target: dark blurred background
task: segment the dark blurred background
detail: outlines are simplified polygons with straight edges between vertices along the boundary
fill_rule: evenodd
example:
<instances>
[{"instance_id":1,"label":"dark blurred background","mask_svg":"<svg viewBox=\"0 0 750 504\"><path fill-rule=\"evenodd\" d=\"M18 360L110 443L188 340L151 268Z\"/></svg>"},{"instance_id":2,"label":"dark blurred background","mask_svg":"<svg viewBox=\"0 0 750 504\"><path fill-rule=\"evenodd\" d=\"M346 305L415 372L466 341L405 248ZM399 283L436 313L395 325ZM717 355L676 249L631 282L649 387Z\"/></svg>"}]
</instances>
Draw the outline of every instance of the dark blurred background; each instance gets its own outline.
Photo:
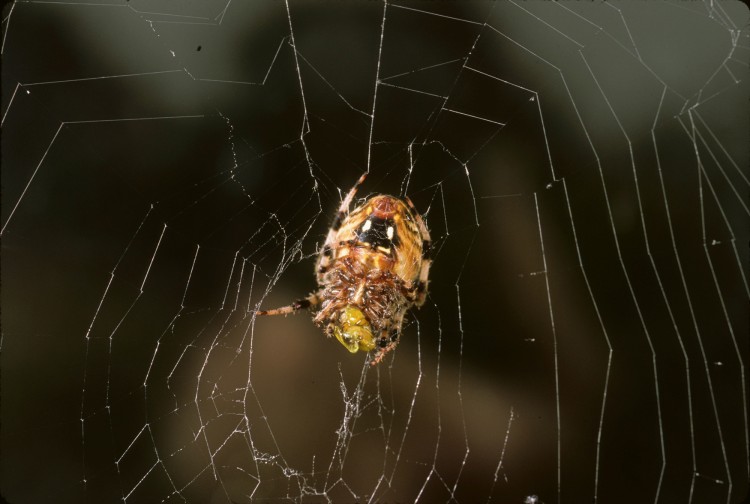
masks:
<instances>
[{"instance_id":1,"label":"dark blurred background","mask_svg":"<svg viewBox=\"0 0 750 504\"><path fill-rule=\"evenodd\" d=\"M275 2L112 2L92 4L14 2L3 8L2 131L2 410L0 491L7 502L444 502L741 502L748 490L747 336L748 332L748 12L741 2ZM371 172L359 194L409 195L428 223L435 246L429 300L408 316L398 351L375 369L322 335L307 315L255 320L252 310L281 306L314 290L313 263L339 201L365 169Z\"/></svg>"}]
</instances>

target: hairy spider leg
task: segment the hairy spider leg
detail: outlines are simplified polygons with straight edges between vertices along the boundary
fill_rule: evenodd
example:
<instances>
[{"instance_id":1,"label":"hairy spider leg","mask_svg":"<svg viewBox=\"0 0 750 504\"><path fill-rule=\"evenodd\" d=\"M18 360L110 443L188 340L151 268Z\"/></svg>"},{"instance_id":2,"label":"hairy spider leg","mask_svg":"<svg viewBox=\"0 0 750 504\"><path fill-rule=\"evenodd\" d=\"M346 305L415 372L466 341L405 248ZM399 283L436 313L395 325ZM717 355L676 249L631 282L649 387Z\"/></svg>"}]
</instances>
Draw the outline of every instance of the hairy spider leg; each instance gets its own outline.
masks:
<instances>
[{"instance_id":1,"label":"hairy spider leg","mask_svg":"<svg viewBox=\"0 0 750 504\"><path fill-rule=\"evenodd\" d=\"M432 262L431 257L432 241L428 230L421 216L415 207L408 195L405 200L415 218L422 240L422 264L418 281L414 289L416 296L415 303L418 308L423 305L426 298L427 284L429 276L429 270Z\"/></svg>"},{"instance_id":2,"label":"hairy spider leg","mask_svg":"<svg viewBox=\"0 0 750 504\"><path fill-rule=\"evenodd\" d=\"M330 268L332 252L332 243L335 239L337 233L348 212L349 207L354 198L359 187L365 180L368 173L364 172L360 177L341 203L338 212L329 232L322 252L316 268L318 283L322 284L322 275ZM269 310L260 310L256 312L257 315L262 316L287 315L305 309L319 305L321 301L317 292L310 295L306 298L300 299L287 306Z\"/></svg>"},{"instance_id":3,"label":"hairy spider leg","mask_svg":"<svg viewBox=\"0 0 750 504\"><path fill-rule=\"evenodd\" d=\"M334 245L338 246L341 244L334 244L336 236L349 211L349 208L356 194L359 187L367 177L368 172L364 172L342 201L332 225L331 225L316 267L316 271L318 283L322 283L322 277L328 270L332 262Z\"/></svg>"},{"instance_id":4,"label":"hairy spider leg","mask_svg":"<svg viewBox=\"0 0 750 504\"><path fill-rule=\"evenodd\" d=\"M381 362L385 356L397 346L402 329L404 319L407 309L401 308L398 315L394 319L394 326L389 329L386 336L380 338L381 342L383 338L387 338L388 342L383 346L378 347L370 363L371 366L374 366Z\"/></svg>"},{"instance_id":5,"label":"hairy spider leg","mask_svg":"<svg viewBox=\"0 0 750 504\"><path fill-rule=\"evenodd\" d=\"M395 348L398 343L398 340L389 342L384 348L379 348L373 358L370 362L370 365L373 366L379 364L388 353Z\"/></svg>"},{"instance_id":6,"label":"hairy spider leg","mask_svg":"<svg viewBox=\"0 0 750 504\"><path fill-rule=\"evenodd\" d=\"M260 310L256 311L256 315L263 316L286 315L304 309L316 306L321 302L316 292L306 298L300 299L287 306L269 310Z\"/></svg>"}]
</instances>

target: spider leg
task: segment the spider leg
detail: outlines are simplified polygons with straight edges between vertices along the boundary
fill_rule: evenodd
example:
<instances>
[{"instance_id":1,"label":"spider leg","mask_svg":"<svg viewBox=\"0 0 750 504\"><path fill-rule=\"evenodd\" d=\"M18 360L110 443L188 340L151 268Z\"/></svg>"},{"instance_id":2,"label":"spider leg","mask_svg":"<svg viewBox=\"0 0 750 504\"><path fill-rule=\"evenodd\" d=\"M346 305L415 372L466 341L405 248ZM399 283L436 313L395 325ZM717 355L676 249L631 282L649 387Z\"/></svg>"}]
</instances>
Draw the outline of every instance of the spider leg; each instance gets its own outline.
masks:
<instances>
[{"instance_id":1,"label":"spider leg","mask_svg":"<svg viewBox=\"0 0 750 504\"><path fill-rule=\"evenodd\" d=\"M375 366L381 362L385 356L397 346L397 339L396 341L392 341L388 343L385 347L378 348L373 358L370 362L370 366Z\"/></svg>"},{"instance_id":2,"label":"spider leg","mask_svg":"<svg viewBox=\"0 0 750 504\"><path fill-rule=\"evenodd\" d=\"M374 367L382 361L389 349L386 346L386 349L378 349L370 362L370 365Z\"/></svg>"},{"instance_id":3,"label":"spider leg","mask_svg":"<svg viewBox=\"0 0 750 504\"><path fill-rule=\"evenodd\" d=\"M360 185L364 182L368 173L364 172L342 201L335 218L330 228L315 268L318 281L320 284L323 275L329 268L333 258L333 251L338 245L334 243L339 230L349 211L349 207L355 196Z\"/></svg>"},{"instance_id":4,"label":"spider leg","mask_svg":"<svg viewBox=\"0 0 750 504\"><path fill-rule=\"evenodd\" d=\"M359 186L363 183L369 173L365 171L360 177L344 198L340 206L336 217L330 230L335 232L339 229L348 211L348 209L358 190ZM327 240L328 243L331 240Z\"/></svg>"},{"instance_id":5,"label":"spider leg","mask_svg":"<svg viewBox=\"0 0 750 504\"><path fill-rule=\"evenodd\" d=\"M386 342L384 346L379 346L375 352L374 356L370 363L370 365L374 366L381 362L385 356L397 346L402 329L403 321L406 310L402 310L399 316L394 319L394 327L392 329L384 331L384 335L380 339L381 343Z\"/></svg>"},{"instance_id":6,"label":"spider leg","mask_svg":"<svg viewBox=\"0 0 750 504\"><path fill-rule=\"evenodd\" d=\"M416 295L415 304L417 307L421 307L424 303L426 299L429 274L429 270L431 265L431 260L427 259L423 259L422 267L420 271L419 281L416 283L415 290Z\"/></svg>"},{"instance_id":7,"label":"spider leg","mask_svg":"<svg viewBox=\"0 0 750 504\"><path fill-rule=\"evenodd\" d=\"M420 270L419 279L414 287L414 291L416 295L415 302L416 306L422 306L426 299L429 271L431 264L432 241L428 230L421 216L417 211L413 203L407 196L405 200L415 217L416 222L419 229L422 242L422 265Z\"/></svg>"},{"instance_id":8,"label":"spider leg","mask_svg":"<svg viewBox=\"0 0 750 504\"><path fill-rule=\"evenodd\" d=\"M285 315L297 312L302 309L306 309L311 307L316 306L321 302L316 292L307 297L294 301L292 304L287 306L269 310L259 310L255 313L260 316L264 316Z\"/></svg>"}]
</instances>

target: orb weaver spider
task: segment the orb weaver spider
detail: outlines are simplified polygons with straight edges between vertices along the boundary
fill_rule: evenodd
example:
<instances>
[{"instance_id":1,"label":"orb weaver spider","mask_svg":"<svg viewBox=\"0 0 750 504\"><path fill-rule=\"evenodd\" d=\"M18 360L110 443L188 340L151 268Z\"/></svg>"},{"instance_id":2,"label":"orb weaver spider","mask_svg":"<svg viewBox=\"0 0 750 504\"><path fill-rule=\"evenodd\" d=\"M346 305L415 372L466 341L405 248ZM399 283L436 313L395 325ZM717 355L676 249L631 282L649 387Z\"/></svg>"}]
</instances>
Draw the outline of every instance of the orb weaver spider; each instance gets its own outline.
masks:
<instances>
[{"instance_id":1,"label":"orb weaver spider","mask_svg":"<svg viewBox=\"0 0 750 504\"><path fill-rule=\"evenodd\" d=\"M313 320L329 337L334 336L350 353L375 351L371 365L379 363L398 344L404 317L410 308L423 306L426 298L430 265L431 238L424 221L408 197L401 199L387 195L374 195L353 210L349 210L358 189L367 177L364 173L343 199L320 253L316 265L317 291L284 307L259 311L258 315L286 315L302 309L316 309Z\"/></svg>"}]
</instances>

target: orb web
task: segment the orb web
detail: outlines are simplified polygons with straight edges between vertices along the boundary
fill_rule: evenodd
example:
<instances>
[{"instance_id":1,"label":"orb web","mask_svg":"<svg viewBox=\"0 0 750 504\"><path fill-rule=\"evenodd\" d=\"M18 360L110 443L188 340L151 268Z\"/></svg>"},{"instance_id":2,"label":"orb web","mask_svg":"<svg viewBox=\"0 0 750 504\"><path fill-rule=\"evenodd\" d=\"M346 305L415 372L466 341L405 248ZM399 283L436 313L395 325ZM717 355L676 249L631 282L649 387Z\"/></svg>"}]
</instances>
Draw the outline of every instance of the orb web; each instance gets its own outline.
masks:
<instances>
[{"instance_id":1,"label":"orb web","mask_svg":"<svg viewBox=\"0 0 750 504\"><path fill-rule=\"evenodd\" d=\"M3 9L2 206L2 494L9 502L538 502L739 502L747 494L749 470L747 385L748 219L748 14L739 2L361 2L18 2ZM363 172L369 172L357 198L379 193L411 198L428 223L435 251L426 306L408 313L399 347L375 368L361 354L352 356L312 324L310 315L256 318L255 310L282 306L315 290L313 265L340 201Z\"/></svg>"}]
</instances>

